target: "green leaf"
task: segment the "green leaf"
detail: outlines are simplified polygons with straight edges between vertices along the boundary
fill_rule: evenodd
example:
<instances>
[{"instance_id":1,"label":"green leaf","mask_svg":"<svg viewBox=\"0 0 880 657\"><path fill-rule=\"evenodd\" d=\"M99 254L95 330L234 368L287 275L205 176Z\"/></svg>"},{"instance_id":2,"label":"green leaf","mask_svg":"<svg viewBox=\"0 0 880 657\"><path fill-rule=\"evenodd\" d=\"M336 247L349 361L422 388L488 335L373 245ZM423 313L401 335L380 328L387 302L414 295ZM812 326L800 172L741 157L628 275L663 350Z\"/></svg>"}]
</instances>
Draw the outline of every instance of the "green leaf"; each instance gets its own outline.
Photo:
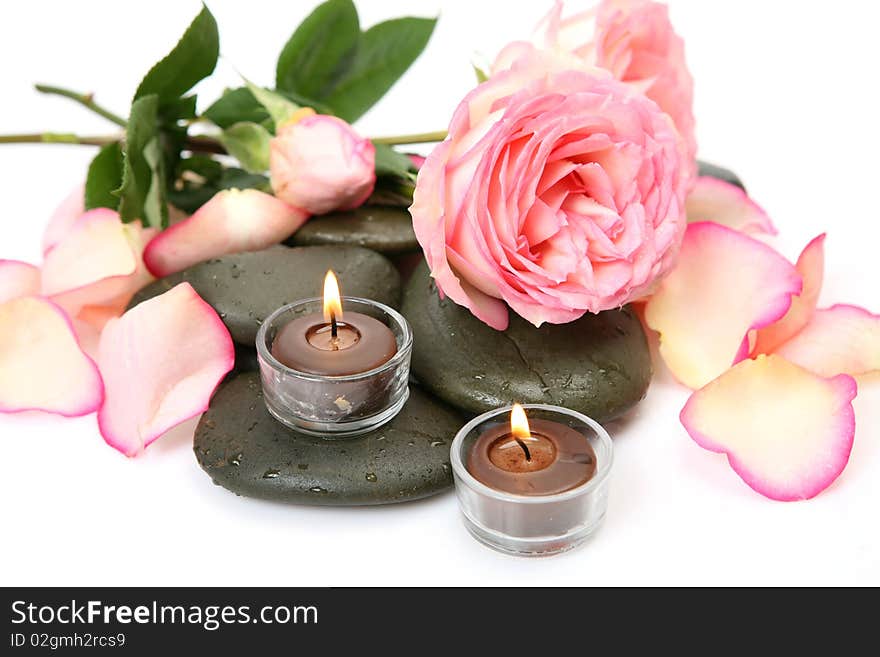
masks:
<instances>
[{"instance_id":1,"label":"green leaf","mask_svg":"<svg viewBox=\"0 0 880 657\"><path fill-rule=\"evenodd\" d=\"M156 94L160 107L172 103L194 86L198 82L214 72L219 54L219 36L216 21L207 7L203 6L201 11L192 22L180 40L171 52L151 69L142 80L134 96L135 100L150 95Z\"/></svg>"},{"instance_id":2,"label":"green leaf","mask_svg":"<svg viewBox=\"0 0 880 657\"><path fill-rule=\"evenodd\" d=\"M160 106L160 119L169 124L174 124L179 120L186 120L196 118L196 113L197 95L190 95L172 101L166 105Z\"/></svg>"},{"instance_id":3,"label":"green leaf","mask_svg":"<svg viewBox=\"0 0 880 657\"><path fill-rule=\"evenodd\" d=\"M475 63L472 64L478 83L481 84L487 81L490 77L488 72L483 68Z\"/></svg>"},{"instance_id":4,"label":"green leaf","mask_svg":"<svg viewBox=\"0 0 880 657\"><path fill-rule=\"evenodd\" d=\"M225 169L219 184L219 189L249 189L251 188L266 192L271 192L270 179L263 175L250 173L241 169L232 168Z\"/></svg>"},{"instance_id":5,"label":"green leaf","mask_svg":"<svg viewBox=\"0 0 880 657\"><path fill-rule=\"evenodd\" d=\"M238 122L247 122L260 123L269 117L268 113L265 109L248 89L244 87L226 90L222 96L203 112L204 116L221 128L225 129Z\"/></svg>"},{"instance_id":6,"label":"green leaf","mask_svg":"<svg viewBox=\"0 0 880 657\"><path fill-rule=\"evenodd\" d=\"M362 34L357 50L350 66L337 79L330 90L319 95L318 99L331 107L337 115L349 122L353 122L361 116L380 99L406 71L425 48L436 24L436 19L406 17L379 23Z\"/></svg>"},{"instance_id":7,"label":"green leaf","mask_svg":"<svg viewBox=\"0 0 880 657\"><path fill-rule=\"evenodd\" d=\"M203 112L204 116L221 128L225 129L236 123L243 122L259 123L274 131L274 126L265 107L257 100L247 87L226 90L220 98ZM311 107L321 114L333 114L332 110L322 103L289 91L276 91L276 93L303 107Z\"/></svg>"},{"instance_id":8,"label":"green leaf","mask_svg":"<svg viewBox=\"0 0 880 657\"><path fill-rule=\"evenodd\" d=\"M394 176L404 178L409 178L414 169L412 161L405 155L395 150L386 144L374 144L375 148L375 170L377 176Z\"/></svg>"},{"instance_id":9,"label":"green leaf","mask_svg":"<svg viewBox=\"0 0 880 657\"><path fill-rule=\"evenodd\" d=\"M210 185L200 185L186 184L180 189L169 190L168 199L171 204L183 211L189 214L193 213L212 198L218 189Z\"/></svg>"},{"instance_id":10,"label":"green leaf","mask_svg":"<svg viewBox=\"0 0 880 657\"><path fill-rule=\"evenodd\" d=\"M330 115L335 115L334 111L329 106L325 104L297 93L285 90L276 90L276 93L280 94L301 107L310 107L318 113Z\"/></svg>"},{"instance_id":11,"label":"green leaf","mask_svg":"<svg viewBox=\"0 0 880 657\"><path fill-rule=\"evenodd\" d=\"M259 124L250 122L239 122L224 130L220 138L227 151L240 162L245 170L254 173L265 172L269 167L269 146L272 136L268 130Z\"/></svg>"},{"instance_id":12,"label":"green leaf","mask_svg":"<svg viewBox=\"0 0 880 657\"><path fill-rule=\"evenodd\" d=\"M121 147L117 141L102 147L89 166L85 188L85 208L88 210L96 208L104 208L117 209L121 199L114 193L121 186L123 174L123 157Z\"/></svg>"},{"instance_id":13,"label":"green leaf","mask_svg":"<svg viewBox=\"0 0 880 657\"><path fill-rule=\"evenodd\" d=\"M138 219L142 220L145 225L163 227L167 225L168 213L165 201L165 179L158 119L159 98L154 93L137 99L132 106L126 134L126 145L124 154L122 183L117 193L120 197L119 212L123 221L128 222Z\"/></svg>"},{"instance_id":14,"label":"green leaf","mask_svg":"<svg viewBox=\"0 0 880 657\"><path fill-rule=\"evenodd\" d=\"M280 125L290 118L290 116L300 109L300 106L296 104L281 94L258 86L245 79L246 87L266 110L276 126Z\"/></svg>"},{"instance_id":15,"label":"green leaf","mask_svg":"<svg viewBox=\"0 0 880 657\"><path fill-rule=\"evenodd\" d=\"M176 173L176 178L183 178L187 177L185 172L192 172L209 183L215 183L220 180L224 169L220 162L206 155L193 155L180 161L177 166Z\"/></svg>"},{"instance_id":16,"label":"green leaf","mask_svg":"<svg viewBox=\"0 0 880 657\"><path fill-rule=\"evenodd\" d=\"M356 48L361 34L357 11L352 0L328 0L319 6L301 23L282 50L276 66L276 85L278 89L297 93L307 97L320 98L321 93L330 87L334 78L347 67Z\"/></svg>"}]
</instances>

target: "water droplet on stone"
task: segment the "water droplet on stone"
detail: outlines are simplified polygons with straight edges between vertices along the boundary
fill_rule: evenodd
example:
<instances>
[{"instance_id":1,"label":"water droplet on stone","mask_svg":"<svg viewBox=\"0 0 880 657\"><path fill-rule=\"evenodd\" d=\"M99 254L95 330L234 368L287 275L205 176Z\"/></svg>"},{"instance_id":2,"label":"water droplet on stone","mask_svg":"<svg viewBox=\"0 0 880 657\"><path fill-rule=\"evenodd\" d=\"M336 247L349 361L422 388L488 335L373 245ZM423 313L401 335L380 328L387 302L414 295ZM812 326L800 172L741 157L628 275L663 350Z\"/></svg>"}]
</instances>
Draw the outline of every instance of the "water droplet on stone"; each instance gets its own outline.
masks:
<instances>
[{"instance_id":1,"label":"water droplet on stone","mask_svg":"<svg viewBox=\"0 0 880 657\"><path fill-rule=\"evenodd\" d=\"M272 479L277 478L280 474L281 473L277 470L274 469L270 470L265 471L262 476L265 479Z\"/></svg>"},{"instance_id":2,"label":"water droplet on stone","mask_svg":"<svg viewBox=\"0 0 880 657\"><path fill-rule=\"evenodd\" d=\"M309 491L314 493L323 494L329 492L326 490L319 486L315 486L310 488Z\"/></svg>"},{"instance_id":3,"label":"water droplet on stone","mask_svg":"<svg viewBox=\"0 0 880 657\"><path fill-rule=\"evenodd\" d=\"M243 453L239 453L232 457L232 459L228 462L232 465L235 466L239 466L243 457Z\"/></svg>"},{"instance_id":4,"label":"water droplet on stone","mask_svg":"<svg viewBox=\"0 0 880 657\"><path fill-rule=\"evenodd\" d=\"M366 480L370 482L375 482L377 481L377 477L375 473L369 472L365 475Z\"/></svg>"},{"instance_id":5,"label":"water droplet on stone","mask_svg":"<svg viewBox=\"0 0 880 657\"><path fill-rule=\"evenodd\" d=\"M431 447L436 447L440 446L445 445L445 441L439 440L435 440L430 443Z\"/></svg>"}]
</instances>

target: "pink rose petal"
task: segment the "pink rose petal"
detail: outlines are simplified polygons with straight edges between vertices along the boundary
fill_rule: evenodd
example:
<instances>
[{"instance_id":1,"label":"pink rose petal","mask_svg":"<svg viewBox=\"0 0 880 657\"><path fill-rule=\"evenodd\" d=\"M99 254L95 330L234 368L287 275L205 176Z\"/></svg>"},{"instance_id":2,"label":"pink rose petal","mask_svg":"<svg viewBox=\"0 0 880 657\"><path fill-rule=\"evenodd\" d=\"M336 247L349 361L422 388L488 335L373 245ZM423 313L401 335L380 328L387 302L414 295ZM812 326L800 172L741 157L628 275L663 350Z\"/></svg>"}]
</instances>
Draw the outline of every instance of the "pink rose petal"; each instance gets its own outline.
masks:
<instances>
[{"instance_id":1,"label":"pink rose petal","mask_svg":"<svg viewBox=\"0 0 880 657\"><path fill-rule=\"evenodd\" d=\"M66 416L80 416L96 411L103 401L103 387L97 367L81 350L70 322L60 307L48 300L25 296L0 305L0 412L15 412L29 410L40 410Z\"/></svg>"},{"instance_id":2,"label":"pink rose petal","mask_svg":"<svg viewBox=\"0 0 880 657\"><path fill-rule=\"evenodd\" d=\"M688 225L676 266L647 303L645 314L647 325L661 334L660 353L673 374L679 381L694 389L702 387L749 354L748 331L766 326L782 317L791 305L791 296L801 292L801 277L790 263L770 247L735 230L709 222Z\"/></svg>"},{"instance_id":3,"label":"pink rose petal","mask_svg":"<svg viewBox=\"0 0 880 657\"><path fill-rule=\"evenodd\" d=\"M46 254L42 270L42 294L51 298L73 316L85 305L104 305L124 293L130 285L130 277L137 272L138 258L131 241L131 233L137 229L123 225L117 213L107 209L97 209L88 212L80 217L65 237Z\"/></svg>"},{"instance_id":4,"label":"pink rose petal","mask_svg":"<svg viewBox=\"0 0 880 657\"><path fill-rule=\"evenodd\" d=\"M0 260L0 304L18 297L39 295L40 289L40 270L36 266L23 262L11 260Z\"/></svg>"},{"instance_id":5,"label":"pink rose petal","mask_svg":"<svg viewBox=\"0 0 880 657\"><path fill-rule=\"evenodd\" d=\"M157 277L166 276L208 259L232 253L260 250L281 242L297 230L309 218L308 214L277 199L271 195L253 189L241 190L222 190L189 218L167 229L149 243L144 253L144 260L149 270Z\"/></svg>"},{"instance_id":6,"label":"pink rose petal","mask_svg":"<svg viewBox=\"0 0 880 657\"><path fill-rule=\"evenodd\" d=\"M777 348L775 353L821 376L831 376L843 373L855 376L880 371L880 315L875 315L863 308L849 305L836 305L828 309L816 310L809 322L799 333Z\"/></svg>"},{"instance_id":7,"label":"pink rose petal","mask_svg":"<svg viewBox=\"0 0 880 657\"><path fill-rule=\"evenodd\" d=\"M693 189L688 196L686 202L687 219L691 223L710 221L750 234L761 234L776 235L777 231L766 212L758 205L739 187L713 177L698 177Z\"/></svg>"},{"instance_id":8,"label":"pink rose petal","mask_svg":"<svg viewBox=\"0 0 880 657\"><path fill-rule=\"evenodd\" d=\"M798 259L796 267L803 280L802 293L792 298L792 303L786 315L776 322L756 332L754 345L751 350L753 354L774 352L778 346L799 332L809 321L815 309L822 286L824 271L824 249L825 233L812 240L805 248Z\"/></svg>"},{"instance_id":9,"label":"pink rose petal","mask_svg":"<svg viewBox=\"0 0 880 657\"><path fill-rule=\"evenodd\" d=\"M732 468L755 491L773 500L790 501L812 498L827 488L840 474L847 464L853 443L855 424L852 402L857 392L856 382L849 376L843 374L826 380L778 356L772 355L742 362L705 387L693 394L681 412L681 421L692 438L704 449L726 454Z\"/></svg>"},{"instance_id":10,"label":"pink rose petal","mask_svg":"<svg viewBox=\"0 0 880 657\"><path fill-rule=\"evenodd\" d=\"M44 232L42 243L44 255L65 237L80 216L85 213L84 201L85 185L80 184L70 192L54 212Z\"/></svg>"},{"instance_id":11,"label":"pink rose petal","mask_svg":"<svg viewBox=\"0 0 880 657\"><path fill-rule=\"evenodd\" d=\"M105 327L100 340L98 361L106 388L106 399L98 415L99 428L107 443L128 456L134 456L173 427L206 410L213 390L234 365L234 349L229 333L213 309L199 297L188 283L182 283L163 294L141 303L118 319L111 319Z\"/></svg>"}]
</instances>

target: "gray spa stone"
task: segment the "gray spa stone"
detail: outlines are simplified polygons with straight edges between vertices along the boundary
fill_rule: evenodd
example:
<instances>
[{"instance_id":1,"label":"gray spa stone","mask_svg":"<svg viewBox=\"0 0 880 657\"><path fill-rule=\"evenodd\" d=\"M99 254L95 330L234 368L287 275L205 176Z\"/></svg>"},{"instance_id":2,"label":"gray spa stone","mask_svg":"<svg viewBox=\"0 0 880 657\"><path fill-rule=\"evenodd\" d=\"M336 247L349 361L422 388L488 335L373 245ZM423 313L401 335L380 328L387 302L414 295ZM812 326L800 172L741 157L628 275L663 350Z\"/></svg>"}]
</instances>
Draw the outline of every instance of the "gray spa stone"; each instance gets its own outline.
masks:
<instances>
[{"instance_id":1,"label":"gray spa stone","mask_svg":"<svg viewBox=\"0 0 880 657\"><path fill-rule=\"evenodd\" d=\"M351 211L335 213L313 217L298 230L287 243L295 245L320 245L329 244L362 246L386 254L393 255L417 251L419 247L412 225L412 219L408 210L404 208L381 206L363 206Z\"/></svg>"},{"instance_id":2,"label":"gray spa stone","mask_svg":"<svg viewBox=\"0 0 880 657\"><path fill-rule=\"evenodd\" d=\"M698 161L698 175L716 178L737 186L745 191L745 185L738 176L732 171L723 167L710 163Z\"/></svg>"},{"instance_id":3,"label":"gray spa stone","mask_svg":"<svg viewBox=\"0 0 880 657\"><path fill-rule=\"evenodd\" d=\"M579 411L601 422L622 415L644 397L652 375L651 359L646 336L638 318L630 308L587 315L569 324L534 327L511 311L509 328L503 332L496 331L477 319L466 309L447 299L441 300L424 262L414 273L405 289L402 311L415 332L412 371L423 387L454 406L472 413L480 413L514 402L555 404Z\"/></svg>"},{"instance_id":4,"label":"gray spa stone","mask_svg":"<svg viewBox=\"0 0 880 657\"><path fill-rule=\"evenodd\" d=\"M415 500L445 491L453 485L448 453L452 439L463 422L457 413L417 388L412 388L410 398L398 416L382 427L364 435L346 439L329 440L297 433L278 422L265 410L259 374L252 372L238 374L219 389L195 431L194 451L199 464L217 484L241 495L299 504L320 505L375 505Z\"/></svg>"},{"instance_id":5,"label":"gray spa stone","mask_svg":"<svg viewBox=\"0 0 880 657\"><path fill-rule=\"evenodd\" d=\"M181 282L188 281L200 296L218 312L236 342L253 346L261 322L278 308L296 300L320 296L326 270L333 269L338 276L343 295L369 298L396 308L399 304L401 290L400 275L389 260L377 252L357 246L336 246L290 247L280 245L261 251L238 254L210 260L154 282L135 295L129 307L165 292Z\"/></svg>"}]
</instances>

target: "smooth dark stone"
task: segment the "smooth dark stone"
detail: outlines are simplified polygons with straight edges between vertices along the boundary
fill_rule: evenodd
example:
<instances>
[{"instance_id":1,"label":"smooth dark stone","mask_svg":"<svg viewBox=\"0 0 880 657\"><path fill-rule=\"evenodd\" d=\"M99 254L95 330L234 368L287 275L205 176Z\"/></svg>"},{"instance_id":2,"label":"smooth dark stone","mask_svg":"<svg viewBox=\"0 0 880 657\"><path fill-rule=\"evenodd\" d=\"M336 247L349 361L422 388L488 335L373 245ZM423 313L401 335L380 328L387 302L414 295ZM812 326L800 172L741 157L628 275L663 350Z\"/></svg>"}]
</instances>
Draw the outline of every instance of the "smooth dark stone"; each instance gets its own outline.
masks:
<instances>
[{"instance_id":1,"label":"smooth dark stone","mask_svg":"<svg viewBox=\"0 0 880 657\"><path fill-rule=\"evenodd\" d=\"M259 371L259 365L256 348L235 343L235 359L234 368L231 374L242 372Z\"/></svg>"},{"instance_id":2,"label":"smooth dark stone","mask_svg":"<svg viewBox=\"0 0 880 657\"><path fill-rule=\"evenodd\" d=\"M262 251L239 254L206 261L181 272L156 281L139 292L130 303L129 307L165 292L183 281L189 282L200 296L218 312L236 342L253 346L260 324L276 309L293 301L320 296L326 271L331 268L337 273L343 295L370 298L396 308L399 304L401 289L400 276L393 264L379 253L356 246L323 246L291 248L279 245Z\"/></svg>"},{"instance_id":3,"label":"smooth dark stone","mask_svg":"<svg viewBox=\"0 0 880 657\"><path fill-rule=\"evenodd\" d=\"M737 186L745 191L746 189L744 184L738 176L732 171L723 167L710 163L698 161L698 175L716 178Z\"/></svg>"},{"instance_id":4,"label":"smooth dark stone","mask_svg":"<svg viewBox=\"0 0 880 657\"><path fill-rule=\"evenodd\" d=\"M312 217L290 238L289 243L293 245L322 245L326 244L362 246L386 254L398 254L417 251L419 247L412 225L412 219L408 210L403 208L380 206L362 206L354 210Z\"/></svg>"},{"instance_id":5,"label":"smooth dark stone","mask_svg":"<svg viewBox=\"0 0 880 657\"><path fill-rule=\"evenodd\" d=\"M286 427L269 415L263 401L259 373L243 373L221 386L195 431L194 450L198 462L215 483L241 495L299 504L320 505L368 505L394 503L423 498L449 489L453 485L449 459L450 444L463 422L457 413L417 388L411 388L410 398L398 416L381 428L358 437L332 440L300 434Z\"/></svg>"},{"instance_id":6,"label":"smooth dark stone","mask_svg":"<svg viewBox=\"0 0 880 657\"><path fill-rule=\"evenodd\" d=\"M452 405L473 413L481 413L513 402L554 404L579 411L601 422L617 417L631 408L644 397L652 375L651 360L646 336L638 318L630 308L586 315L580 319L564 325L546 324L537 329L511 311L509 328L503 332L496 331L474 317L469 311L448 299L441 300L425 264L416 269L405 290L402 311L414 331L413 371L421 385Z\"/></svg>"}]
</instances>

